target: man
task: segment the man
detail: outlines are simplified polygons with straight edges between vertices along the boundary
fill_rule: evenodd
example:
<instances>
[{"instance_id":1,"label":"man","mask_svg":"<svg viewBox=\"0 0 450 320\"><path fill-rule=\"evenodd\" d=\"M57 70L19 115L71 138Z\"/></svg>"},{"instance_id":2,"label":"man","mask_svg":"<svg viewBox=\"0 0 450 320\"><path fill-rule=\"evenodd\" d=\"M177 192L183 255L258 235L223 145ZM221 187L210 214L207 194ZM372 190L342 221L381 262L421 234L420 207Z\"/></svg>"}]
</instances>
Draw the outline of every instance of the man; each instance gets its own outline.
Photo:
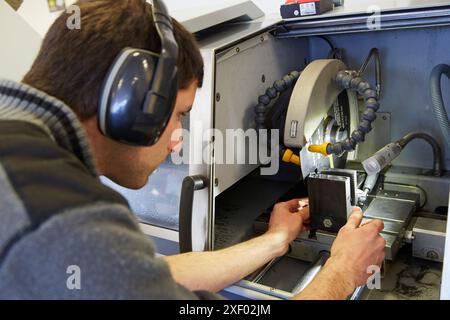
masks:
<instances>
[{"instance_id":1,"label":"man","mask_svg":"<svg viewBox=\"0 0 450 320\"><path fill-rule=\"evenodd\" d=\"M194 38L178 23L174 21L174 32L180 49L178 61L179 87L175 108L167 127L157 143L150 147L133 147L113 141L101 134L98 127L97 111L100 88L110 65L123 48L131 47L160 52L160 42L150 15L146 11L142 0L94 0L79 2L82 20L82 30L66 29L67 14L63 14L53 25L44 39L40 53L22 83L0 81L0 192L1 196L0 227L0 299L213 299L219 297L214 294L241 279L274 258L286 254L289 245L303 228L309 214L307 209L298 210L299 199L277 204L272 214L268 231L263 235L230 248L214 252L192 253L157 259L152 245L140 231L138 225L125 200L118 194L100 183L98 176L103 174L124 187L139 188L145 185L149 176L174 149L178 141L171 141L172 132L181 127L181 119L192 107L196 90L202 84L203 62ZM382 221L375 221L360 227L362 216L360 209L355 209L347 224L340 232L333 246L330 259L313 283L295 298L304 299L344 299L358 286L366 283L368 266L381 264L384 258L384 241L379 234L383 227Z\"/></svg>"}]
</instances>

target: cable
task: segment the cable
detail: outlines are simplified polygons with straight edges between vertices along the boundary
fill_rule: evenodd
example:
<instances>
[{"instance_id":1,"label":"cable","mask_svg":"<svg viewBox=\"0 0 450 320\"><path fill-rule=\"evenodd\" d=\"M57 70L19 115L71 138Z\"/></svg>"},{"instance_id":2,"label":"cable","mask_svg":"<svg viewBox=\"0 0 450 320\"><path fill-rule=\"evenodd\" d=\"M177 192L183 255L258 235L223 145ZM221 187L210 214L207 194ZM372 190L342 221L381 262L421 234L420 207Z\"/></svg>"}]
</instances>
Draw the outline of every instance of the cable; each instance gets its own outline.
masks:
<instances>
[{"instance_id":1,"label":"cable","mask_svg":"<svg viewBox=\"0 0 450 320\"><path fill-rule=\"evenodd\" d=\"M327 43L330 48L329 54L328 54L327 58L330 59L337 59L342 60L340 49L337 48L330 39L324 36L317 36L317 38L319 38L323 40Z\"/></svg>"},{"instance_id":2,"label":"cable","mask_svg":"<svg viewBox=\"0 0 450 320\"><path fill-rule=\"evenodd\" d=\"M372 48L363 64L357 74L360 78L361 77L363 76L366 70L369 63L374 56L375 58L375 62L376 82L376 86L377 96L379 100L381 96L382 79L381 66L381 60L379 50L378 48Z\"/></svg>"},{"instance_id":3,"label":"cable","mask_svg":"<svg viewBox=\"0 0 450 320\"><path fill-rule=\"evenodd\" d=\"M325 41L330 46L330 50L332 51L336 49L335 45L331 42L331 40L324 36L316 36L319 38Z\"/></svg>"}]
</instances>

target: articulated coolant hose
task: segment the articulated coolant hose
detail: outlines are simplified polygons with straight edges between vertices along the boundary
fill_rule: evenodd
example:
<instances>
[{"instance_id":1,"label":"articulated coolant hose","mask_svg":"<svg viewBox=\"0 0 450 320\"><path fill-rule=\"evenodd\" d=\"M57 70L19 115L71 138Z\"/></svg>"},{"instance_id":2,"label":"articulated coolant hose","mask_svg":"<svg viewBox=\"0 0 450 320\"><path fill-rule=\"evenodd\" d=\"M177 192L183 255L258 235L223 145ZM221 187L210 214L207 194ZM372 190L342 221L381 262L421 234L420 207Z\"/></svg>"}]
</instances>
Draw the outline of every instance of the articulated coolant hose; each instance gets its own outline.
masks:
<instances>
[{"instance_id":1,"label":"articulated coolant hose","mask_svg":"<svg viewBox=\"0 0 450 320\"><path fill-rule=\"evenodd\" d=\"M435 116L438 122L447 145L450 149L450 122L445 107L443 100L442 94L441 83L441 78L444 73L450 80L450 65L440 64L433 69L430 82L432 103Z\"/></svg>"}]
</instances>

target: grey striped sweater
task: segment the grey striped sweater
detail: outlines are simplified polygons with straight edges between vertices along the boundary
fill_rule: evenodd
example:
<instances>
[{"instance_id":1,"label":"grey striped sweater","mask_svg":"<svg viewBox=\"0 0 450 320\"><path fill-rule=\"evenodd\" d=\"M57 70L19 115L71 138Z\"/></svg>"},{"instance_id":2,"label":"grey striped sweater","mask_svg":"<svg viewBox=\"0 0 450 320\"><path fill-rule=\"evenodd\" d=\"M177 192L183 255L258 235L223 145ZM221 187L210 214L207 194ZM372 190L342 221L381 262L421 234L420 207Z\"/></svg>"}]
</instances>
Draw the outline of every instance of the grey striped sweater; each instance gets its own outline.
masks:
<instances>
[{"instance_id":1,"label":"grey striped sweater","mask_svg":"<svg viewBox=\"0 0 450 320\"><path fill-rule=\"evenodd\" d=\"M174 282L167 265L162 259L156 258L153 245L141 232L126 200L100 182L84 131L76 116L69 107L57 99L26 85L8 81L0 81L0 299L197 299L218 298L212 294L204 292L191 292Z\"/></svg>"}]
</instances>

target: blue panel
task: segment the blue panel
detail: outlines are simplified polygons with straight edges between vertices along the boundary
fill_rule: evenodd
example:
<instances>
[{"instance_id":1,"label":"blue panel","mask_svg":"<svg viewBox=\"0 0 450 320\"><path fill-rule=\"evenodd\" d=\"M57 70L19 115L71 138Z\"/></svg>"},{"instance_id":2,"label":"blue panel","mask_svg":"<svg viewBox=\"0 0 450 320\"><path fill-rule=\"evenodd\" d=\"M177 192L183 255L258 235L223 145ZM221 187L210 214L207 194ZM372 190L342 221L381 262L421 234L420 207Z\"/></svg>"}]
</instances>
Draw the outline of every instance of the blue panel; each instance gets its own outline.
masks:
<instances>
[{"instance_id":1,"label":"blue panel","mask_svg":"<svg viewBox=\"0 0 450 320\"><path fill-rule=\"evenodd\" d=\"M398 139L410 132L419 131L430 134L438 140L443 148L445 165L448 170L450 166L450 152L443 142L443 137L431 108L431 102L429 81L431 72L434 66L441 63L450 64L450 27L433 28L363 33L328 36L338 48L345 48L344 59L349 68L356 69L360 67L371 48L376 47L380 49L382 64L383 89L380 112L387 112L391 114L391 141ZM423 141L418 140L411 143L394 162L394 165L422 168L432 168L432 156L431 147ZM329 50L321 39L310 37L310 59L323 58ZM443 94L448 113L450 111L450 81L444 77L442 83ZM369 66L365 77L373 82L373 61Z\"/></svg>"}]
</instances>

